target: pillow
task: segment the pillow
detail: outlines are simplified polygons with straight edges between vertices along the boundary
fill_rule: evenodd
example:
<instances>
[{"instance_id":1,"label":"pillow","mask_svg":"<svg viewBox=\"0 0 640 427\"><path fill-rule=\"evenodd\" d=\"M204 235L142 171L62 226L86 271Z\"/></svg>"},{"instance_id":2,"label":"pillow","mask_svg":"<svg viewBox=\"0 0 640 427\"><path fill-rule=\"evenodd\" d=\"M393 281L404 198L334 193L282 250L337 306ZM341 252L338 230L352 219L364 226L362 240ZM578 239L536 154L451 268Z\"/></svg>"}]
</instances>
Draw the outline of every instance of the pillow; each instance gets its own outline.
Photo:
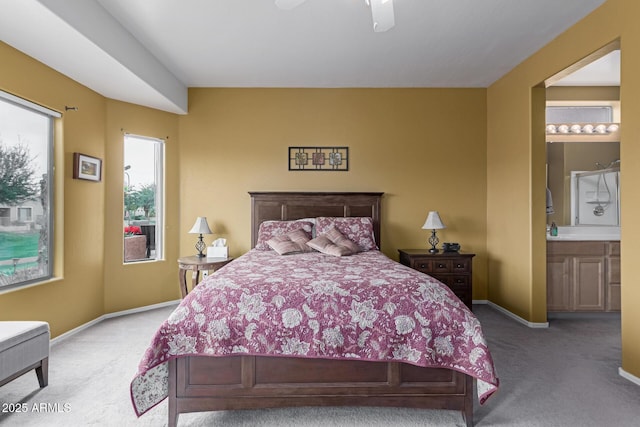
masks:
<instances>
[{"instance_id":1,"label":"pillow","mask_svg":"<svg viewBox=\"0 0 640 427\"><path fill-rule=\"evenodd\" d=\"M306 243L307 245L320 252L328 255L337 256L341 256L350 255L353 253L345 246L341 246L334 243L325 235L321 235Z\"/></svg>"},{"instance_id":2,"label":"pillow","mask_svg":"<svg viewBox=\"0 0 640 427\"><path fill-rule=\"evenodd\" d=\"M316 231L317 235L326 233L332 226L342 233L345 237L359 246L361 251L365 251L378 249L373 230L373 220L369 217L318 217L316 220Z\"/></svg>"},{"instance_id":3,"label":"pillow","mask_svg":"<svg viewBox=\"0 0 640 427\"><path fill-rule=\"evenodd\" d=\"M255 247L258 250L271 250L267 242L272 238L279 235L285 234L298 229L302 229L310 238L314 224L310 221L301 220L287 221L274 220L270 221L265 221L260 224L257 241Z\"/></svg>"},{"instance_id":4,"label":"pillow","mask_svg":"<svg viewBox=\"0 0 640 427\"><path fill-rule=\"evenodd\" d=\"M339 246L346 247L352 253L356 253L361 251L360 247L355 243L343 235L339 230L332 226L324 235L333 243Z\"/></svg>"},{"instance_id":5,"label":"pillow","mask_svg":"<svg viewBox=\"0 0 640 427\"><path fill-rule=\"evenodd\" d=\"M338 256L350 255L360 251L360 247L348 239L334 227L331 227L327 233L318 236L312 240L307 242L307 245L321 252L329 255Z\"/></svg>"},{"instance_id":6,"label":"pillow","mask_svg":"<svg viewBox=\"0 0 640 427\"><path fill-rule=\"evenodd\" d=\"M280 255L304 252L311 252L313 249L306 244L310 239L307 233L302 229L298 229L283 235L274 236L274 237L267 241L267 244Z\"/></svg>"}]
</instances>

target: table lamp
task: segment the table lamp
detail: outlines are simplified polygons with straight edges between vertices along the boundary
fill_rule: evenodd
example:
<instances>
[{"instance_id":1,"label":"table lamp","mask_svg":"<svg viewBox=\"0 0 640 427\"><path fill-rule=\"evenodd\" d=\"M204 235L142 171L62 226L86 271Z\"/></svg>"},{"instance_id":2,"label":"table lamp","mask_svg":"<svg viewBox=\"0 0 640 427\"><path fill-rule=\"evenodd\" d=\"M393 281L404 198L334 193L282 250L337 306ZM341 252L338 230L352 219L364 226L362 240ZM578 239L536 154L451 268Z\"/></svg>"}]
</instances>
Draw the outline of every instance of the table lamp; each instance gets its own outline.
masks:
<instances>
[{"instance_id":1,"label":"table lamp","mask_svg":"<svg viewBox=\"0 0 640 427\"><path fill-rule=\"evenodd\" d=\"M428 229L432 230L431 236L429 237L428 241L431 246L428 253L438 253L439 251L436 247L439 241L436 234L436 230L446 228L441 219L437 211L430 211L424 224L421 229Z\"/></svg>"},{"instance_id":2,"label":"table lamp","mask_svg":"<svg viewBox=\"0 0 640 427\"><path fill-rule=\"evenodd\" d=\"M203 252L206 247L206 245L203 240L203 234L213 234L207 223L206 217L197 217L195 224L189 232L191 234L199 234L199 237L195 247L198 251L198 255L197 256L201 258L206 256Z\"/></svg>"}]
</instances>

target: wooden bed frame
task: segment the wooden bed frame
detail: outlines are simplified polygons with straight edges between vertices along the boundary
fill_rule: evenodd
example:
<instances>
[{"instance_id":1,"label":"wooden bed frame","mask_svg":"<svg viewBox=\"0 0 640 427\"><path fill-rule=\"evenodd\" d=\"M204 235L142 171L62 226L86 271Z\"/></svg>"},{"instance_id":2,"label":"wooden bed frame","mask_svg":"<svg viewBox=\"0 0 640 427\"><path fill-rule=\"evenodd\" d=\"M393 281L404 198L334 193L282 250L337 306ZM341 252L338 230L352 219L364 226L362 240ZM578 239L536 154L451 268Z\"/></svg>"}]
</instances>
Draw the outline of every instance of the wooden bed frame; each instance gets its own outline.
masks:
<instances>
[{"instance_id":1,"label":"wooden bed frame","mask_svg":"<svg viewBox=\"0 0 640 427\"><path fill-rule=\"evenodd\" d=\"M442 409L461 411L467 426L473 426L473 377L452 370L439 368L424 368L397 362L378 362L276 357L235 356L227 357L191 357L172 359L169 363L169 426L177 426L179 413L206 411L309 406L376 406ZM383 193L319 193L297 192L251 192L252 220L252 248L256 243L259 225L264 220L288 220L321 216L372 216L378 246L380 241L380 201Z\"/></svg>"}]
</instances>

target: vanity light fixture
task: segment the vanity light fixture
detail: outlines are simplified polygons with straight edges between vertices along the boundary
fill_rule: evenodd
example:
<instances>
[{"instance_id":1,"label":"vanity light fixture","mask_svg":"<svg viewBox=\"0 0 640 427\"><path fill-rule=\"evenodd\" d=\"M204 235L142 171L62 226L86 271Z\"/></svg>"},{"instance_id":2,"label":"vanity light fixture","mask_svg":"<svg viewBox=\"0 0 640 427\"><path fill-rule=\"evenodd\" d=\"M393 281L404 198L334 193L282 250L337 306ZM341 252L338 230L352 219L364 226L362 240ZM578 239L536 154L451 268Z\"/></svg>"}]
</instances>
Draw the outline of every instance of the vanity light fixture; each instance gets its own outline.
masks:
<instances>
[{"instance_id":1,"label":"vanity light fixture","mask_svg":"<svg viewBox=\"0 0 640 427\"><path fill-rule=\"evenodd\" d=\"M446 227L443 223L437 211L430 211L424 224L421 229L428 229L432 230L431 236L429 237L428 241L431 246L428 253L438 253L439 251L436 247L439 241L436 234L436 230L441 229L445 229Z\"/></svg>"},{"instance_id":2,"label":"vanity light fixture","mask_svg":"<svg viewBox=\"0 0 640 427\"><path fill-rule=\"evenodd\" d=\"M570 124L552 124L546 124L546 135L553 134L585 134L594 135L611 134L617 132L621 126L617 123Z\"/></svg>"}]
</instances>

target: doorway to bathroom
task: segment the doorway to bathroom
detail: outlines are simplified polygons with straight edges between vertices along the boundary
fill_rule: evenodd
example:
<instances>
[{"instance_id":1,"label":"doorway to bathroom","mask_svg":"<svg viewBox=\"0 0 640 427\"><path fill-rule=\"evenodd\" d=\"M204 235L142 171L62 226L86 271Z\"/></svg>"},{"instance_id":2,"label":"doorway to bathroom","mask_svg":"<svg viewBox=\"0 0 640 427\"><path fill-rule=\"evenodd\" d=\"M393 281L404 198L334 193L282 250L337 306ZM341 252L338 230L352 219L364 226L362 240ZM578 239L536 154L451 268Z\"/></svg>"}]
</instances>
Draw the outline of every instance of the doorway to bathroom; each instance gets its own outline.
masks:
<instances>
[{"instance_id":1,"label":"doorway to bathroom","mask_svg":"<svg viewBox=\"0 0 640 427\"><path fill-rule=\"evenodd\" d=\"M614 313L619 315L621 306L620 251L620 170L622 163L620 156L620 52L618 42L603 48L545 82L546 111L545 118L546 159L547 271L547 318L565 315Z\"/></svg>"}]
</instances>

